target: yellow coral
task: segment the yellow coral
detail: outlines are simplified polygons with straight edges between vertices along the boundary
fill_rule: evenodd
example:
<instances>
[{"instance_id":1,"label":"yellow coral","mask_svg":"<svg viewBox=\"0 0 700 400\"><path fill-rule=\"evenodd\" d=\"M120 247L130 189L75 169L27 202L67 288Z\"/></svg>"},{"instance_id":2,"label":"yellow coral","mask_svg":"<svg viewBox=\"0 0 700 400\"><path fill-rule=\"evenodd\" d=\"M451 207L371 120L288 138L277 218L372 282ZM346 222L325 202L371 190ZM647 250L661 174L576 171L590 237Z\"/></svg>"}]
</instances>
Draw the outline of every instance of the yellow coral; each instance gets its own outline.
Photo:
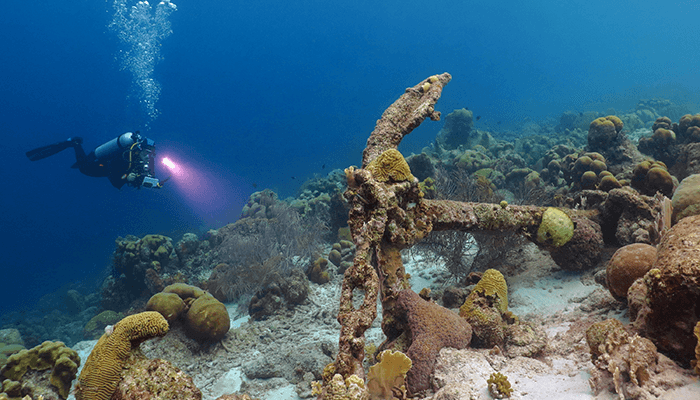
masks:
<instances>
[{"instance_id":1,"label":"yellow coral","mask_svg":"<svg viewBox=\"0 0 700 400\"><path fill-rule=\"evenodd\" d=\"M7 361L7 365L3 368L3 372L2 376L16 382L20 382L25 373L30 369L40 371L51 368L52 370L49 378L49 382L56 387L60 396L64 399L68 397L72 381L76 374L80 359L77 353L60 342L54 342L46 341L41 344L29 350L23 350L9 357Z\"/></svg>"},{"instance_id":2,"label":"yellow coral","mask_svg":"<svg viewBox=\"0 0 700 400\"><path fill-rule=\"evenodd\" d=\"M378 357L381 361L370 368L367 377L367 389L372 400L389 400L394 398L394 390L398 390L405 394L405 387L404 383L407 371L413 366L411 360L404 354L398 351L384 350Z\"/></svg>"},{"instance_id":3,"label":"yellow coral","mask_svg":"<svg viewBox=\"0 0 700 400\"><path fill-rule=\"evenodd\" d=\"M488 388L489 391L494 398L503 399L501 398L510 397L513 391L511 385L506 376L498 372L493 372L487 380Z\"/></svg>"},{"instance_id":4,"label":"yellow coral","mask_svg":"<svg viewBox=\"0 0 700 400\"><path fill-rule=\"evenodd\" d=\"M507 312L508 305L507 292L507 285L504 277L498 270L492 269L488 269L484 273L472 292L476 294L480 293L497 299L495 302L499 311L504 314ZM464 318L463 309L466 311L467 307L465 307L472 296L470 295L460 309L460 315Z\"/></svg>"},{"instance_id":5,"label":"yellow coral","mask_svg":"<svg viewBox=\"0 0 700 400\"><path fill-rule=\"evenodd\" d=\"M391 180L398 182L405 181L412 181L414 178L407 163L401 153L395 149L388 149L381 154L371 162L366 168L377 181L384 182Z\"/></svg>"},{"instance_id":6,"label":"yellow coral","mask_svg":"<svg viewBox=\"0 0 700 400\"><path fill-rule=\"evenodd\" d=\"M165 335L169 329L169 325L163 316L155 311L148 311L126 317L116 324L111 334L106 333L101 337L88 357L78 380L78 387L76 394L76 400L106 400L110 398L118 385L122 368L132 349L137 347L142 342L148 339Z\"/></svg>"}]
</instances>

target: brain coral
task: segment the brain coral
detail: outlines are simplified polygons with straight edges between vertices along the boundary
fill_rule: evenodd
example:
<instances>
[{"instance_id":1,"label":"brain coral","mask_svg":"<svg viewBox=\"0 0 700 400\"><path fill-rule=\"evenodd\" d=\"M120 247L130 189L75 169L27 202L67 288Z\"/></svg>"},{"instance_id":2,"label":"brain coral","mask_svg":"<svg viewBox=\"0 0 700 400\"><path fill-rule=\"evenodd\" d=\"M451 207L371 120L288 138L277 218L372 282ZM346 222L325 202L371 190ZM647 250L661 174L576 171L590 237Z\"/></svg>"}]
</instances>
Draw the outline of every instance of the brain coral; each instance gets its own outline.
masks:
<instances>
[{"instance_id":1,"label":"brain coral","mask_svg":"<svg viewBox=\"0 0 700 400\"><path fill-rule=\"evenodd\" d=\"M494 269L488 269L474 288L460 308L459 315L464 318L472 327L476 346L489 348L495 345L502 345L505 341L507 330L507 324L502 317L507 311L508 304L507 295L507 284L502 274Z\"/></svg>"},{"instance_id":2,"label":"brain coral","mask_svg":"<svg viewBox=\"0 0 700 400\"><path fill-rule=\"evenodd\" d=\"M165 335L169 329L168 323L160 313L153 311L148 311L126 317L116 324L111 334L107 332L101 337L86 361L79 378L75 395L77 400L106 400L111 398L119 382L122 368L132 350L138 347L140 343L148 339Z\"/></svg>"},{"instance_id":3,"label":"brain coral","mask_svg":"<svg viewBox=\"0 0 700 400\"><path fill-rule=\"evenodd\" d=\"M652 267L656 259L656 247L646 244L636 243L621 247L617 250L609 261L606 269L608 288L612 295L619 300L625 299L629 288L635 280L644 276Z\"/></svg>"},{"instance_id":4,"label":"brain coral","mask_svg":"<svg viewBox=\"0 0 700 400\"><path fill-rule=\"evenodd\" d=\"M377 181L384 182L391 180L396 182L407 181L412 181L414 178L407 163L401 153L395 149L388 149L381 154L367 165L366 169L371 172L373 176Z\"/></svg>"}]
</instances>

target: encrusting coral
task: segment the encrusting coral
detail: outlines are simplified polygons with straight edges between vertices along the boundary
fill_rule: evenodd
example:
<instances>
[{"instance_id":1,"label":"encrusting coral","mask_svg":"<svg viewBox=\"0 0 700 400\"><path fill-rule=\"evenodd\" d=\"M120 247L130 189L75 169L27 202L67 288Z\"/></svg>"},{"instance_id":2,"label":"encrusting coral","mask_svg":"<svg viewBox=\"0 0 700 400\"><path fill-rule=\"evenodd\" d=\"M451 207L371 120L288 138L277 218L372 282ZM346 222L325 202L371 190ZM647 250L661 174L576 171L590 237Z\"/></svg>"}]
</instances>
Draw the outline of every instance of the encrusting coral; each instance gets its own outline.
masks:
<instances>
[{"instance_id":1,"label":"encrusting coral","mask_svg":"<svg viewBox=\"0 0 700 400\"><path fill-rule=\"evenodd\" d=\"M10 395L11 387L23 387L24 394L41 395L41 389L28 383L23 383L22 379L29 370L41 371L51 369L49 379L50 384L54 387L61 398L66 399L69 394L72 382L76 375L80 362L80 358L77 353L60 342L53 342L47 341L29 350L25 349L18 352L9 357L6 364L0 370L0 376L7 379L2 384L2 390ZM17 382L15 384L9 382Z\"/></svg>"},{"instance_id":2,"label":"encrusting coral","mask_svg":"<svg viewBox=\"0 0 700 400\"><path fill-rule=\"evenodd\" d=\"M149 339L165 335L169 329L168 323L160 313L153 311L148 311L126 317L114 325L112 333L106 333L101 337L88 357L79 377L75 395L77 400L106 400L110 398L119 384L122 368L133 350L137 349L142 342Z\"/></svg>"}]
</instances>

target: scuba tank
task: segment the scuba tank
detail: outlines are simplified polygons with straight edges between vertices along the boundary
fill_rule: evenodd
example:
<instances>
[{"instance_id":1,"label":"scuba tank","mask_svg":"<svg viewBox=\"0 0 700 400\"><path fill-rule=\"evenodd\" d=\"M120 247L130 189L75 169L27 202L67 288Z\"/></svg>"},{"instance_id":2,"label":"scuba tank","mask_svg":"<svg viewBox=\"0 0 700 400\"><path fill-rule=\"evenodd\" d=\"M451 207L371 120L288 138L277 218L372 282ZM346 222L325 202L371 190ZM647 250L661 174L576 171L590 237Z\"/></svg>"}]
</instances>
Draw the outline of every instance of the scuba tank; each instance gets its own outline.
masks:
<instances>
[{"instance_id":1,"label":"scuba tank","mask_svg":"<svg viewBox=\"0 0 700 400\"><path fill-rule=\"evenodd\" d=\"M138 141L139 137L138 135L131 132L127 132L101 145L94 150L95 155L98 160L105 159L113 156L118 153L129 149L132 145Z\"/></svg>"}]
</instances>

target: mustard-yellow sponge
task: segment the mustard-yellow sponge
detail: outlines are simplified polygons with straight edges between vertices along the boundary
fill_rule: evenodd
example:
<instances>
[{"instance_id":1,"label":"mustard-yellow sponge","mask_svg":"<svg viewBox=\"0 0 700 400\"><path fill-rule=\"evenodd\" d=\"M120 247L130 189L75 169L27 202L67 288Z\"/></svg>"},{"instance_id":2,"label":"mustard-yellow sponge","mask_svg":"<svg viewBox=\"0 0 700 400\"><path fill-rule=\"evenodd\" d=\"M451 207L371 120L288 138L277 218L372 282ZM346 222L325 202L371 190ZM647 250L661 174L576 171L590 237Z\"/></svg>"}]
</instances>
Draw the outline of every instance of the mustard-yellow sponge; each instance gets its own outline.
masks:
<instances>
[{"instance_id":1,"label":"mustard-yellow sponge","mask_svg":"<svg viewBox=\"0 0 700 400\"><path fill-rule=\"evenodd\" d=\"M87 359L79 378L76 393L76 400L107 400L111 397L119 382L122 368L131 351L138 347L140 343L148 339L165 335L169 329L169 325L163 316L155 311L148 311L126 317L114 325L112 333L105 333L100 339Z\"/></svg>"},{"instance_id":2,"label":"mustard-yellow sponge","mask_svg":"<svg viewBox=\"0 0 700 400\"><path fill-rule=\"evenodd\" d=\"M370 171L376 180L382 182L386 182L390 180L397 182L406 181L410 181L414 179L409 166L400 152L395 149L388 149L381 154L371 162L366 168L366 170Z\"/></svg>"},{"instance_id":3,"label":"mustard-yellow sponge","mask_svg":"<svg viewBox=\"0 0 700 400\"><path fill-rule=\"evenodd\" d=\"M567 214L557 208L549 207L544 212L537 234L537 240L541 243L551 245L555 247L560 247L567 243L573 237L574 229L574 224Z\"/></svg>"},{"instance_id":4,"label":"mustard-yellow sponge","mask_svg":"<svg viewBox=\"0 0 700 400\"><path fill-rule=\"evenodd\" d=\"M371 399L392 399L395 390L404 393L406 392L405 383L406 374L412 366L411 360L404 354L398 351L386 350L377 356L381 361L370 368L367 377L367 387Z\"/></svg>"}]
</instances>

